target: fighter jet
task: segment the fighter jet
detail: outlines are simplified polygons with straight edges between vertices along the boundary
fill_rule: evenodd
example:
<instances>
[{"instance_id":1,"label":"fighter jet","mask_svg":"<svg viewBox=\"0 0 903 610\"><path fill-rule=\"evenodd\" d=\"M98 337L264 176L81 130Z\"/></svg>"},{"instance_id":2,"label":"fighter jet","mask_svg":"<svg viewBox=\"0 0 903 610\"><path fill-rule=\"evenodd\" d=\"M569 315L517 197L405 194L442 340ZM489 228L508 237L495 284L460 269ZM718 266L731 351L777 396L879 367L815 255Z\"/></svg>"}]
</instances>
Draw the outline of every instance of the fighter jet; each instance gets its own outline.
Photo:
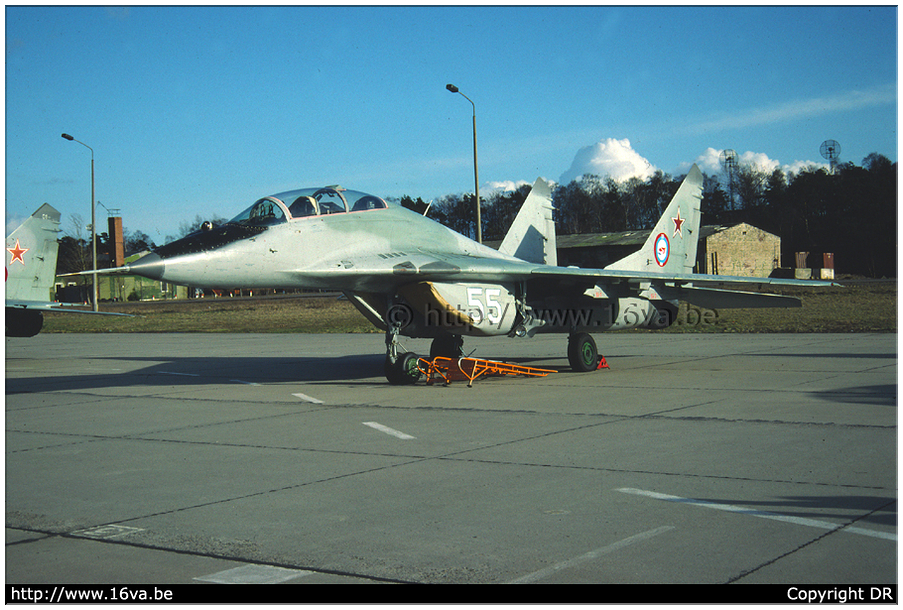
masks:
<instances>
[{"instance_id":1,"label":"fighter jet","mask_svg":"<svg viewBox=\"0 0 903 610\"><path fill-rule=\"evenodd\" d=\"M537 333L567 333L569 362L574 371L593 371L600 361L592 333L641 327L664 328L675 321L680 299L708 308L801 306L799 299L778 295L721 290L709 287L727 282L754 284L800 284L800 280L719 276L694 274L702 194L702 174L694 164L641 249L601 270L557 266L550 184L538 178L498 250L482 245L424 216L376 196L335 186L297 190L263 197L221 227L205 222L198 231L161 247L128 266L103 272L135 274L168 282L204 288L298 288L342 291L367 319L386 334L385 376L393 384L414 383L420 375L417 354L402 350L400 336L432 338L430 356L462 356L464 336L532 337ZM805 282L811 286L831 283Z\"/></svg>"},{"instance_id":2,"label":"fighter jet","mask_svg":"<svg viewBox=\"0 0 903 610\"><path fill-rule=\"evenodd\" d=\"M57 237L61 213L45 202L21 225L6 237L7 264L5 273L6 279L5 295L6 299L6 337L31 337L37 335L43 327L43 311L54 311L71 313L111 315L126 315L109 312L96 312L66 308L66 304L50 301L50 293L54 285L59 244Z\"/></svg>"}]
</instances>

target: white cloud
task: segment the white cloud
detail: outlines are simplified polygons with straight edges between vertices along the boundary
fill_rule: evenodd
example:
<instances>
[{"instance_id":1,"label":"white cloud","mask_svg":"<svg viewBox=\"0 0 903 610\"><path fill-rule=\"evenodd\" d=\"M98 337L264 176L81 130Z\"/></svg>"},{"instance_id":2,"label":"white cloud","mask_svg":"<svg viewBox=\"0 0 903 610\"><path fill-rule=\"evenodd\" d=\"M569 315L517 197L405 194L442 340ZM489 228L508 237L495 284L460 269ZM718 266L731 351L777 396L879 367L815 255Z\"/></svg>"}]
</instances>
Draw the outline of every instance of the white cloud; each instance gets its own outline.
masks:
<instances>
[{"instance_id":1,"label":"white cloud","mask_svg":"<svg viewBox=\"0 0 903 610\"><path fill-rule=\"evenodd\" d=\"M624 181L633 177L645 180L652 176L658 169L633 149L628 139L619 140L609 137L593 145L582 148L577 152L570 169L561 176L560 184L568 184L586 174L596 175L603 178L610 177L617 181ZM779 168L787 175L799 173L810 168L830 168L828 163L805 160L795 160L789 163L782 163L778 160L770 158L766 153L748 151L737 154L737 163L742 166L751 167L768 174ZM681 163L675 170L676 175L685 174L693 163L699 166L700 170L708 176L726 178L720 157L723 150L709 147L692 162ZM510 190L522 185L523 181L501 181L489 183L490 189L503 190Z\"/></svg>"},{"instance_id":2,"label":"white cloud","mask_svg":"<svg viewBox=\"0 0 903 610\"><path fill-rule=\"evenodd\" d=\"M782 165L782 168L786 174L798 174L802 171L811 168L821 169L819 168L830 169L830 164L822 162L817 162L808 160L802 161L797 160L788 165Z\"/></svg>"},{"instance_id":3,"label":"white cloud","mask_svg":"<svg viewBox=\"0 0 903 610\"><path fill-rule=\"evenodd\" d=\"M531 184L523 180L507 180L503 181L490 181L480 188L484 188L489 192L493 193L498 192L507 192L514 191L524 185Z\"/></svg>"},{"instance_id":4,"label":"white cloud","mask_svg":"<svg viewBox=\"0 0 903 610\"><path fill-rule=\"evenodd\" d=\"M617 181L623 181L633 177L645 180L652 176L657 169L647 160L633 150L628 139L619 140L612 138L608 138L593 145L582 148L578 151L569 170L560 177L560 184L568 184L584 175L589 174L597 175L601 177L610 177Z\"/></svg>"},{"instance_id":5,"label":"white cloud","mask_svg":"<svg viewBox=\"0 0 903 610\"><path fill-rule=\"evenodd\" d=\"M721 151L710 147L694 161L694 162L704 174L712 175L721 171L720 155ZM691 164L681 164L679 170L685 172L689 170Z\"/></svg>"},{"instance_id":6,"label":"white cloud","mask_svg":"<svg viewBox=\"0 0 903 610\"><path fill-rule=\"evenodd\" d=\"M783 164L779 161L772 159L765 153L759 153L747 151L737 155L737 164L747 166L752 166L763 172L770 173L779 168L783 170L785 174L796 174L810 167L821 168L829 168L828 164L820 162L796 160L788 164ZM705 174L713 176L723 173L720 156L723 150L709 148L694 161ZM689 164L683 164L680 169L685 172L689 169Z\"/></svg>"},{"instance_id":7,"label":"white cloud","mask_svg":"<svg viewBox=\"0 0 903 610\"><path fill-rule=\"evenodd\" d=\"M738 163L747 166L755 168L762 172L771 173L780 166L779 162L771 159L764 153L758 153L747 151L739 155Z\"/></svg>"}]
</instances>

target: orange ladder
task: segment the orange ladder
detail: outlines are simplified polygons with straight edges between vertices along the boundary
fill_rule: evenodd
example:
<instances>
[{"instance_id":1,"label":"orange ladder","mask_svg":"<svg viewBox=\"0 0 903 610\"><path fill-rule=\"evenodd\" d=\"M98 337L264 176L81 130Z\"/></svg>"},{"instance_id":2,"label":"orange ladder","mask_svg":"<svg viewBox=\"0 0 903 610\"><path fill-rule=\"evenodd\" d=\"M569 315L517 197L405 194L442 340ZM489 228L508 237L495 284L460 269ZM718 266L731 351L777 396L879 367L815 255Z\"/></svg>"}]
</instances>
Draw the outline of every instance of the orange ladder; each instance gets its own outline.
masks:
<instances>
[{"instance_id":1,"label":"orange ladder","mask_svg":"<svg viewBox=\"0 0 903 610\"><path fill-rule=\"evenodd\" d=\"M480 377L494 375L514 375L536 377L543 377L557 371L475 358L458 358L436 357L432 359L420 358L418 362L418 368L426 377L428 386L440 379L448 386L452 380L469 380L468 387L472 387L473 381Z\"/></svg>"}]
</instances>

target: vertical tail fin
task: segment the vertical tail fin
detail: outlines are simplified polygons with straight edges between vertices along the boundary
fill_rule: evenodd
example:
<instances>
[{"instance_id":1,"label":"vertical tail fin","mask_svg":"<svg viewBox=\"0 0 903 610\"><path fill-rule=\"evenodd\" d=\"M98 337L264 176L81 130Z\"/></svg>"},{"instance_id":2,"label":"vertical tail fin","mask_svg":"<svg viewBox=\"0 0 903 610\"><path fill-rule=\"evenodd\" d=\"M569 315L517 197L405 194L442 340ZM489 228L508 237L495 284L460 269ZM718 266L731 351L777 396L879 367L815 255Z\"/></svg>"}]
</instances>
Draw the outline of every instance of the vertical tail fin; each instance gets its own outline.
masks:
<instances>
[{"instance_id":1,"label":"vertical tail fin","mask_svg":"<svg viewBox=\"0 0 903 610\"><path fill-rule=\"evenodd\" d=\"M54 285L59 244L57 240L60 213L46 202L6 238L6 301L33 301L46 302L51 300L51 291Z\"/></svg>"},{"instance_id":2,"label":"vertical tail fin","mask_svg":"<svg viewBox=\"0 0 903 610\"><path fill-rule=\"evenodd\" d=\"M498 250L503 253L529 262L557 266L556 234L552 217L551 190L549 184L538 177Z\"/></svg>"},{"instance_id":3,"label":"vertical tail fin","mask_svg":"<svg viewBox=\"0 0 903 610\"><path fill-rule=\"evenodd\" d=\"M640 250L606 267L611 270L646 271L679 274L687 274L692 273L696 260L701 210L703 176L698 167L694 164L645 243Z\"/></svg>"}]
</instances>

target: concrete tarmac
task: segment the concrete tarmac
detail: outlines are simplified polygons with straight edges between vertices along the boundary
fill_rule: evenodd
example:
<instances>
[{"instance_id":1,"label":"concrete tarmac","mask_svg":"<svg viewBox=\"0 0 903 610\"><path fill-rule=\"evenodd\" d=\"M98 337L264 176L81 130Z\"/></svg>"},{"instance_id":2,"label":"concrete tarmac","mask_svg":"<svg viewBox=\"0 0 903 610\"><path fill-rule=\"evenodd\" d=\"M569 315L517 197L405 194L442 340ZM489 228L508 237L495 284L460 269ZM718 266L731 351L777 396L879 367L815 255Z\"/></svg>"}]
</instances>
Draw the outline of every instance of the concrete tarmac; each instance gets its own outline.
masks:
<instances>
[{"instance_id":1,"label":"concrete tarmac","mask_svg":"<svg viewBox=\"0 0 903 610\"><path fill-rule=\"evenodd\" d=\"M581 375L567 370L566 336L538 336L533 339L466 339L465 350L481 357L561 370L544 378L496 378L442 385L390 386L383 377L383 335L176 334L48 335L6 341L6 582L15 583L637 583L895 584L897 579L897 338L896 334L786 335L612 333L595 336L611 368ZM428 340L405 340L407 349L426 354Z\"/></svg>"}]
</instances>

